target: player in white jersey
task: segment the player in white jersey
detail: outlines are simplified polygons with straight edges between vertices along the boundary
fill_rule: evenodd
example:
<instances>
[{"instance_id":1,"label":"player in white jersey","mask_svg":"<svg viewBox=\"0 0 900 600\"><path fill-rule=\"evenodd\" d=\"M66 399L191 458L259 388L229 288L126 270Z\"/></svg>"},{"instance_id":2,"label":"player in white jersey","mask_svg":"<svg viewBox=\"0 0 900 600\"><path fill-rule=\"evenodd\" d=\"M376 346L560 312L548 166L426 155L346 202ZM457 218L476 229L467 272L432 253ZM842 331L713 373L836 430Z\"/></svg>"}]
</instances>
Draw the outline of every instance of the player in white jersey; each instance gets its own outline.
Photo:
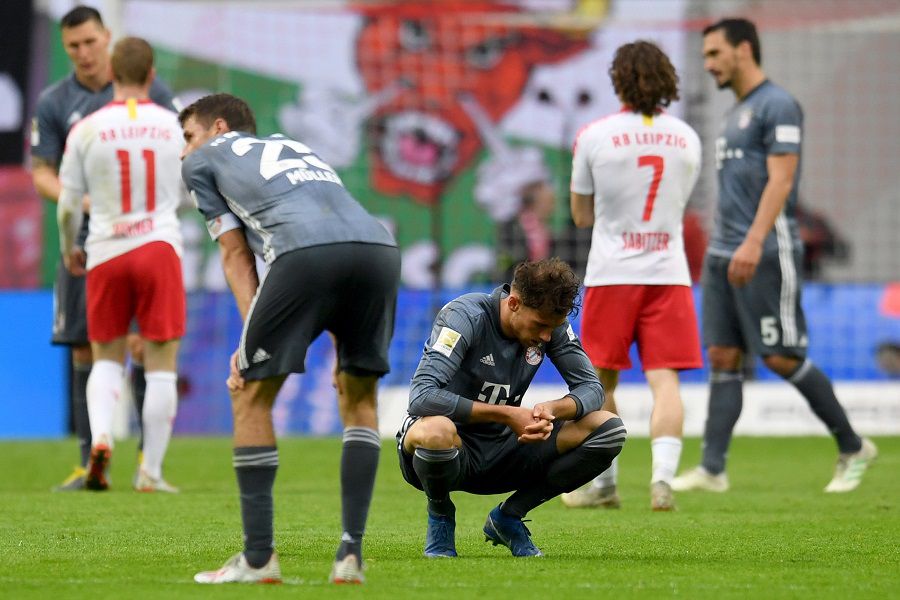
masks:
<instances>
[{"instance_id":1,"label":"player in white jersey","mask_svg":"<svg viewBox=\"0 0 900 600\"><path fill-rule=\"evenodd\" d=\"M113 413L122 388L128 326L135 317L146 344L145 357L147 388L143 410L144 452L135 487L138 491L178 491L162 479L162 463L171 434L177 404L176 359L179 342L184 333L186 305L180 262L182 242L176 213L182 194L180 172L181 134L176 114L149 101L149 89L154 76L152 48L140 38L124 38L116 44L111 58L114 88L114 101L78 123L69 134L60 170L62 190L58 205L60 240L66 267L76 275L87 270L88 333L95 359L86 390L93 443L85 484L88 489L103 490L109 486L104 474L111 455ZM83 195L91 196L89 231L84 251L74 245L81 220Z\"/></svg>"},{"instance_id":2,"label":"player in white jersey","mask_svg":"<svg viewBox=\"0 0 900 600\"><path fill-rule=\"evenodd\" d=\"M683 213L699 174L701 159L700 141L694 130L680 119L664 113L662 109L678 98L677 75L667 56L654 44L640 40L618 48L609 72L616 93L623 104L622 111L587 125L577 136L574 152L571 185L571 207L574 223L580 227L594 226L585 280L586 287L581 341L607 392L607 409L616 413L614 394L620 370L630 368L629 349L637 341L640 359L655 401L650 426L652 445L651 508L655 510L673 510L674 504L670 485L680 460L683 411L679 390L678 370L702 366L699 337L682 234ZM616 488L616 462L590 486L562 496L566 506L601 506L617 508L620 503Z\"/></svg>"}]
</instances>

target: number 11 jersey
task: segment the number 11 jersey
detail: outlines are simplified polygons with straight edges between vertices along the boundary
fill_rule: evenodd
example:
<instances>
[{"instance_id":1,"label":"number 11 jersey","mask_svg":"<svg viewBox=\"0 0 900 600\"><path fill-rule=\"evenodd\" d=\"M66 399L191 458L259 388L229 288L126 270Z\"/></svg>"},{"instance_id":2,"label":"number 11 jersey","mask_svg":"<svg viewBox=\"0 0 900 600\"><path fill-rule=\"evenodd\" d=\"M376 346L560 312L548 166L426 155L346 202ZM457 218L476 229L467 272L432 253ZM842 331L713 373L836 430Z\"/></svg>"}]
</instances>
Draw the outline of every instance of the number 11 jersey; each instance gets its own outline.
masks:
<instances>
[{"instance_id":1,"label":"number 11 jersey","mask_svg":"<svg viewBox=\"0 0 900 600\"><path fill-rule=\"evenodd\" d=\"M592 240L584 282L586 286L617 285L690 285L690 276L683 245L682 224L684 211L699 174L701 159L701 144L695 131L680 119L664 113L647 116L623 108L623 111L591 123L581 130L575 142L571 183L571 192L594 196L594 223Z\"/></svg>"},{"instance_id":2,"label":"number 11 jersey","mask_svg":"<svg viewBox=\"0 0 900 600\"><path fill-rule=\"evenodd\" d=\"M183 139L176 114L148 100L113 101L76 124L69 133L60 169L61 186L70 193L70 200L79 202L86 193L90 199L90 227L85 247L88 269L154 241L162 241L170 244L180 256L182 247L180 228L176 212L185 192L179 177L180 157Z\"/></svg>"}]
</instances>

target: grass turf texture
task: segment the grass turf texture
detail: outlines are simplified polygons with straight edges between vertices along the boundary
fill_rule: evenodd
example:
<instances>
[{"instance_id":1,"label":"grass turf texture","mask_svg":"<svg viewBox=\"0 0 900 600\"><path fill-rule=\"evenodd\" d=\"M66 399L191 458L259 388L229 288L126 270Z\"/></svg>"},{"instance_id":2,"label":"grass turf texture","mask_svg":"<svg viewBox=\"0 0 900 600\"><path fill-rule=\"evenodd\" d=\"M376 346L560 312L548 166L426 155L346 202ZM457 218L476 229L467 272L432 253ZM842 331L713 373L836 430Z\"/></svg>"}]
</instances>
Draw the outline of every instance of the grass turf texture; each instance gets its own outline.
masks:
<instances>
[{"instance_id":1,"label":"grass turf texture","mask_svg":"<svg viewBox=\"0 0 900 600\"><path fill-rule=\"evenodd\" d=\"M326 581L340 532L338 473L339 439L283 439L280 443L281 465L276 483L276 540L285 579L285 586L201 586L192 582L193 572L216 568L241 547L239 508L228 439L174 439L165 475L183 490L181 495L137 494L130 489L136 454L134 441L117 444L113 454L111 491L103 493L50 493L48 489L64 475L76 450L73 441L0 443L0 565L0 598L252 598L256 597L481 598L679 597L692 598L900 598L900 438L877 438L881 456L855 493L830 495L821 491L832 475L835 447L829 438L739 438L734 441L730 469L732 491L725 494L679 493L676 513L653 513L648 510L649 442L644 439L629 440L620 462L620 488L624 507L617 511L565 509L557 498L531 513L534 540L547 556L542 559L514 559L505 548L484 543L481 531L487 512L503 498L456 494L458 560L428 560L421 556L425 530L425 497L401 480L393 443L385 442L366 539L367 581L364 587L330 586ZM699 458L699 440L687 440L681 465L693 466Z\"/></svg>"}]
</instances>

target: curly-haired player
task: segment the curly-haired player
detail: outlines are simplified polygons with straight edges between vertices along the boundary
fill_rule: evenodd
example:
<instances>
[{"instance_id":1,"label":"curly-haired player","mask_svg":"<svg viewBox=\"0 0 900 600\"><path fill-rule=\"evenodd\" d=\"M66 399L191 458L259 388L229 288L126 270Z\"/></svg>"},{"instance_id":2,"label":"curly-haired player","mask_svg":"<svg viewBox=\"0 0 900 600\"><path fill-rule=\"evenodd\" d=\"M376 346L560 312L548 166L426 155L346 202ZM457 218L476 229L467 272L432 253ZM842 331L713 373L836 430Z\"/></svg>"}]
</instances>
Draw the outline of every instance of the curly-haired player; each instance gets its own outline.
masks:
<instances>
[{"instance_id":1,"label":"curly-haired player","mask_svg":"<svg viewBox=\"0 0 900 600\"><path fill-rule=\"evenodd\" d=\"M578 135L574 152L571 185L571 208L574 222L580 227L594 226L585 280L586 289L582 331L583 344L606 390L608 411L617 412L613 396L620 370L630 368L629 349L635 341L655 401L650 424L652 443L651 507L655 510L671 510L674 506L671 485L680 459L683 410L680 396L678 370L702 366L698 331L682 234L684 210L699 173L701 158L700 139L690 126L662 110L678 97L678 77L666 54L651 42L637 41L618 48L608 75L623 106L620 112L590 124ZM561 497L571 507L597 506L618 508L615 462L592 486Z\"/></svg>"},{"instance_id":2,"label":"curly-haired player","mask_svg":"<svg viewBox=\"0 0 900 600\"><path fill-rule=\"evenodd\" d=\"M514 556L542 556L521 519L531 510L563 492L571 491L606 469L625 443L626 433L620 418L602 409L604 391L567 318L577 304L579 281L568 265L557 258L519 264L511 284L499 287L491 293L471 293L456 298L440 310L411 383L408 417L397 435L401 471L407 482L426 493L428 499L425 555L429 557L457 557L455 546L455 507L450 497L451 490L482 494L514 493L489 513L483 529L487 541L507 546ZM522 398L545 356L550 359L570 388L565 397L526 408L521 406Z\"/></svg>"}]
</instances>

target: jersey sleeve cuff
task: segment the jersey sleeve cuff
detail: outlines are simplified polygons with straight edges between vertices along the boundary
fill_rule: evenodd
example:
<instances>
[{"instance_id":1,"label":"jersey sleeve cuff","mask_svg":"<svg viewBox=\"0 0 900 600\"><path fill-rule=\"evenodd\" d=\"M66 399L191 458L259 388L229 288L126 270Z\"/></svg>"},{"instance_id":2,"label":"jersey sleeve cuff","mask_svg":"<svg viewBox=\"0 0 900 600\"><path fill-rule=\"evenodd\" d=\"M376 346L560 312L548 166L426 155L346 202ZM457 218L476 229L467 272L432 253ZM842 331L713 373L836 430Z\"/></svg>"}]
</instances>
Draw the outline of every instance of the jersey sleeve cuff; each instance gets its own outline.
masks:
<instances>
[{"instance_id":1,"label":"jersey sleeve cuff","mask_svg":"<svg viewBox=\"0 0 900 600\"><path fill-rule=\"evenodd\" d=\"M206 221L206 223L209 234L214 242L219 237L228 231L243 227L238 218L232 213L226 213Z\"/></svg>"},{"instance_id":2,"label":"jersey sleeve cuff","mask_svg":"<svg viewBox=\"0 0 900 600\"><path fill-rule=\"evenodd\" d=\"M470 400L470 399L459 396L451 418L454 422L461 423L465 423L469 422L473 408L474 401Z\"/></svg>"}]
</instances>

